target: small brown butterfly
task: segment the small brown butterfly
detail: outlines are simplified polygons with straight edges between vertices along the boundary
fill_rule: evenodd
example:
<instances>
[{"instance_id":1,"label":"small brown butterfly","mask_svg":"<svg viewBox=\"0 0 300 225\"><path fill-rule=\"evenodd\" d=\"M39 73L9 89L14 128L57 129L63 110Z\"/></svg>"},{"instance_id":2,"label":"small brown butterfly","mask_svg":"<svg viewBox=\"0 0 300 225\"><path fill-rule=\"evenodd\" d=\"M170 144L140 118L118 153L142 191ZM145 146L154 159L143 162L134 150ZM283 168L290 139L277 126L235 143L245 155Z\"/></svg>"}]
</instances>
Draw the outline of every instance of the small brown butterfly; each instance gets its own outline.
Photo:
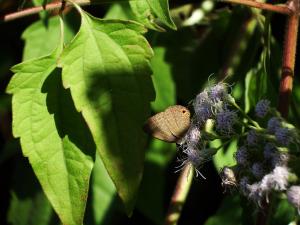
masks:
<instances>
[{"instance_id":1,"label":"small brown butterfly","mask_svg":"<svg viewBox=\"0 0 300 225\"><path fill-rule=\"evenodd\" d=\"M184 135L188 129L190 125L190 113L188 109L183 106L179 105L175 105L169 107L164 111L157 114L149 118L144 126L144 130L151 135L156 138L164 141L173 143L179 141Z\"/></svg>"}]
</instances>

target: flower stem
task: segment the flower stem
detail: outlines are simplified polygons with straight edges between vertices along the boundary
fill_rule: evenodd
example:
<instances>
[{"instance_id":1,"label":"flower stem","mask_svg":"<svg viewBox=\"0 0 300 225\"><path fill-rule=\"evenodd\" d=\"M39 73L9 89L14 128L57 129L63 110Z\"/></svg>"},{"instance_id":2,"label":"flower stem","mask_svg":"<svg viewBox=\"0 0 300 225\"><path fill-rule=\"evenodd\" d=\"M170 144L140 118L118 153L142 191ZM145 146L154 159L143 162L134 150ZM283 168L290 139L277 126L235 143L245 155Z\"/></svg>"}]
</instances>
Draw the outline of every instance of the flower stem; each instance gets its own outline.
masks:
<instances>
[{"instance_id":1,"label":"flower stem","mask_svg":"<svg viewBox=\"0 0 300 225\"><path fill-rule=\"evenodd\" d=\"M259 2L251 0L222 0L223 2L234 3L236 4L248 6L265 10L282 14L286 14L287 15L291 14L291 10L285 5L274 5L267 3Z\"/></svg>"},{"instance_id":2,"label":"flower stem","mask_svg":"<svg viewBox=\"0 0 300 225\"><path fill-rule=\"evenodd\" d=\"M283 48L282 72L281 77L279 95L278 110L284 118L287 118L289 109L290 98L292 90L293 84L294 72L296 53L297 40L297 36L299 24L299 19L298 10L295 10L294 14L288 17L287 22L285 36L285 40ZM297 2L296 0L293 2ZM297 4L299 3L294 3Z\"/></svg>"},{"instance_id":3,"label":"flower stem","mask_svg":"<svg viewBox=\"0 0 300 225\"><path fill-rule=\"evenodd\" d=\"M185 202L191 186L193 178L194 170L193 166L189 163L190 164L185 165L180 175L171 199L168 212L165 219L165 225L175 225L177 224L180 217L183 206Z\"/></svg>"},{"instance_id":4,"label":"flower stem","mask_svg":"<svg viewBox=\"0 0 300 225\"><path fill-rule=\"evenodd\" d=\"M69 2L60 1L58 2L53 2L42 6L38 6L25 9L16 12L10 13L0 17L0 22L5 22L12 21L17 19L22 18L27 16L36 14L44 10L49 11L60 9L62 8L63 4L66 4L66 7L73 7L73 5ZM102 4L110 1L100 0L73 0L73 2L79 5L85 5L98 4Z\"/></svg>"},{"instance_id":5,"label":"flower stem","mask_svg":"<svg viewBox=\"0 0 300 225\"><path fill-rule=\"evenodd\" d=\"M249 122L253 124L256 128L257 129L262 130L262 129L259 124L248 116L235 102L236 101L231 101L231 104L236 107Z\"/></svg>"}]
</instances>

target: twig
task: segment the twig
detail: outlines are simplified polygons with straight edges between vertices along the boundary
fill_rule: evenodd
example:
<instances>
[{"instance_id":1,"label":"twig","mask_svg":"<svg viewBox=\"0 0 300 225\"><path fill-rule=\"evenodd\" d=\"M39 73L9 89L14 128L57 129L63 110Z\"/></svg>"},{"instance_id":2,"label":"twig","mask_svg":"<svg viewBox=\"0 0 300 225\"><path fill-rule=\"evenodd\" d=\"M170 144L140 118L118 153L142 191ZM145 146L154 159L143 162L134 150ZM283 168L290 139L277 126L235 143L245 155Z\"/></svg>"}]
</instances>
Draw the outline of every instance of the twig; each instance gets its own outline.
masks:
<instances>
[{"instance_id":1,"label":"twig","mask_svg":"<svg viewBox=\"0 0 300 225\"><path fill-rule=\"evenodd\" d=\"M297 6L293 15L289 16L287 20L285 36L284 41L283 51L282 70L280 85L279 94L279 98L278 109L282 116L286 118L288 115L289 107L291 92L292 92L294 72L296 54L297 40L297 36L299 24L299 6ZM299 0L295 0L292 2L296 2L297 5Z\"/></svg>"},{"instance_id":2,"label":"twig","mask_svg":"<svg viewBox=\"0 0 300 225\"><path fill-rule=\"evenodd\" d=\"M278 13L283 14L290 15L292 12L292 10L288 7L285 5L274 5L266 3L253 1L254 0L222 0L222 2L234 3L235 4L243 5L269 11Z\"/></svg>"},{"instance_id":3,"label":"twig","mask_svg":"<svg viewBox=\"0 0 300 225\"><path fill-rule=\"evenodd\" d=\"M265 3L261 3L250 0L225 0L225 2L235 3L248 6L288 15L287 23L286 27L283 50L282 71L279 93L279 98L278 109L282 116L286 118L288 116L290 97L293 85L293 80L295 63L297 40L297 36L299 24L299 20L300 4L299 0L291 0L287 1L286 5L282 6L277 6ZM268 224L268 219L271 211L270 204L264 202L262 208L258 214L256 218L256 225L264 225Z\"/></svg>"},{"instance_id":4,"label":"twig","mask_svg":"<svg viewBox=\"0 0 300 225\"><path fill-rule=\"evenodd\" d=\"M291 7L293 13L288 17L286 27L283 49L282 72L280 84L279 95L278 109L281 114L284 118L287 118L289 110L290 97L292 92L294 71L296 54L297 38L298 29L299 25L299 0L293 0L286 3ZM258 213L256 224L259 225L263 225L267 224L268 218L271 210L269 204L264 204L259 214Z\"/></svg>"},{"instance_id":5,"label":"twig","mask_svg":"<svg viewBox=\"0 0 300 225\"><path fill-rule=\"evenodd\" d=\"M191 184L193 179L194 169L192 165L188 164L184 166L184 167L177 182L175 189L173 193L165 221L165 225L176 225L180 217L183 206L186 200L187 195L188 195Z\"/></svg>"},{"instance_id":6,"label":"twig","mask_svg":"<svg viewBox=\"0 0 300 225\"><path fill-rule=\"evenodd\" d=\"M5 15L0 17L0 22L6 22L21 18L31 15L36 14L44 10L49 11L51 11L57 9L61 9L64 1L60 2L55 2L51 3L41 6L33 7L29 8L19 11L11 13ZM84 6L82 5L98 4L102 4L106 2L107 1L95 0L73 0L73 2L79 5ZM72 4L69 2L67 2L66 5L72 7Z\"/></svg>"}]
</instances>

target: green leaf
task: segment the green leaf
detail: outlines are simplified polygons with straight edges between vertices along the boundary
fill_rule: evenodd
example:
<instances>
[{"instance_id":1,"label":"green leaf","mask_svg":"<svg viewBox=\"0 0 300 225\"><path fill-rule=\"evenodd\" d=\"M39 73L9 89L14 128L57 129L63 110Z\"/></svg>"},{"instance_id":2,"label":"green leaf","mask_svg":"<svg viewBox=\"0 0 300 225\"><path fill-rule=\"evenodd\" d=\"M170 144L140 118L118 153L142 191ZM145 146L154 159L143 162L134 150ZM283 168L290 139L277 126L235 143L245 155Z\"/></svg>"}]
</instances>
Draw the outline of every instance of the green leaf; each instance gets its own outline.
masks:
<instances>
[{"instance_id":1,"label":"green leaf","mask_svg":"<svg viewBox=\"0 0 300 225\"><path fill-rule=\"evenodd\" d=\"M199 37L195 29L188 27L173 32L173 31L161 33L157 33L152 36L151 46L158 47L164 46L166 48L164 60L166 62L170 65L171 73L176 84L176 96L178 100L184 104L186 104L192 100L199 92L203 88L204 88L209 76L219 70L222 65L220 58L216 57L220 52L220 46L223 46L224 39L223 37L225 32L228 28L228 12L224 12L215 20L212 21L208 29L205 29L201 40L199 40Z\"/></svg>"},{"instance_id":2,"label":"green leaf","mask_svg":"<svg viewBox=\"0 0 300 225\"><path fill-rule=\"evenodd\" d=\"M225 166L232 166L236 164L235 160L234 159L234 153L236 152L237 148L237 140L233 140L226 149L222 148L218 150L217 154L213 157L213 162L217 170L218 171L219 171ZM211 142L210 143L210 147L215 148L219 147L222 143L221 141L217 139Z\"/></svg>"},{"instance_id":3,"label":"green leaf","mask_svg":"<svg viewBox=\"0 0 300 225\"><path fill-rule=\"evenodd\" d=\"M280 202L275 202L277 203L275 206L274 213L272 214L270 224L272 225L291 224L292 224L291 222L295 220L297 214L296 209L286 200L288 199L282 199L278 201Z\"/></svg>"},{"instance_id":4,"label":"green leaf","mask_svg":"<svg viewBox=\"0 0 300 225\"><path fill-rule=\"evenodd\" d=\"M95 165L93 169L91 181L91 186L88 204L87 207L86 219L84 224L110 224L110 219L111 221L113 215L115 215L117 209L114 206L114 201L117 193L114 185L107 172L99 155L97 153L96 158Z\"/></svg>"},{"instance_id":5,"label":"green leaf","mask_svg":"<svg viewBox=\"0 0 300 225\"><path fill-rule=\"evenodd\" d=\"M32 0L32 3L36 6L42 6L44 7L48 2L48 0ZM43 12L42 10L39 14L40 16L44 21L45 23L46 19L48 23L48 16L49 12L45 10Z\"/></svg>"},{"instance_id":6,"label":"green leaf","mask_svg":"<svg viewBox=\"0 0 300 225\"><path fill-rule=\"evenodd\" d=\"M225 197L220 208L215 215L211 217L206 221L205 225L220 225L218 224L226 225L230 225L234 224L237 225L241 224L241 218L242 210L240 206L239 199L240 198L236 195L237 196L231 196Z\"/></svg>"},{"instance_id":7,"label":"green leaf","mask_svg":"<svg viewBox=\"0 0 300 225\"><path fill-rule=\"evenodd\" d=\"M170 15L169 8L168 0L144 0L140 1L131 1L129 2L133 12L137 18L138 21L142 23L147 27L151 29L162 31L163 31L163 27L162 29L155 21L155 18L158 18L160 22L172 29L176 30L176 26L173 21Z\"/></svg>"},{"instance_id":8,"label":"green leaf","mask_svg":"<svg viewBox=\"0 0 300 225\"><path fill-rule=\"evenodd\" d=\"M130 215L135 203L138 189L142 176L144 157L145 135L142 130L142 126L150 113L150 101L154 98L153 87L150 74L149 60L153 54L151 49L145 38L141 34L145 31L143 27L134 22L117 20L100 20L82 12L82 22L79 32L69 46L64 50L61 60L63 71L63 83L66 88L70 88L73 100L78 111L82 112L83 116L88 124L103 162L117 189L118 193L125 204L126 212Z\"/></svg>"},{"instance_id":9,"label":"green leaf","mask_svg":"<svg viewBox=\"0 0 300 225\"><path fill-rule=\"evenodd\" d=\"M147 150L144 175L141 185L139 196L137 204L137 208L147 217L152 220L156 224L162 224L164 219L165 209L165 201L164 201L166 185L166 169L169 163L176 153L176 149L175 144L166 143L162 141L156 139L152 139L149 146Z\"/></svg>"},{"instance_id":10,"label":"green leaf","mask_svg":"<svg viewBox=\"0 0 300 225\"><path fill-rule=\"evenodd\" d=\"M76 112L69 92L62 88L60 74L56 69L56 54L52 54L48 56L16 65L12 69L15 74L8 85L8 93L13 94L13 133L15 137L20 137L23 154L28 157L34 171L46 195L63 223L71 225L78 225L82 224L88 191L90 174L93 166L95 150L94 142L85 123L80 114Z\"/></svg>"},{"instance_id":11,"label":"green leaf","mask_svg":"<svg viewBox=\"0 0 300 225\"><path fill-rule=\"evenodd\" d=\"M130 20L134 20L134 15L128 3L124 3L120 4L119 3L115 3L114 5L113 3L105 15L104 19L115 19Z\"/></svg>"},{"instance_id":12,"label":"green leaf","mask_svg":"<svg viewBox=\"0 0 300 225\"><path fill-rule=\"evenodd\" d=\"M152 75L155 90L156 92L156 97L155 101L151 104L152 108L157 112L162 111L168 107L168 106L176 104L176 95L175 84L172 77L171 70L170 66L165 60L166 49L162 47L157 47L155 48L154 49L154 56L152 59L151 64L153 71L153 77Z\"/></svg>"},{"instance_id":13,"label":"green leaf","mask_svg":"<svg viewBox=\"0 0 300 225\"><path fill-rule=\"evenodd\" d=\"M38 21L29 26L22 34L22 38L25 42L23 53L23 61L43 56L49 55L58 44L60 36L60 23L58 17L54 17L49 20L47 26L45 25L43 21ZM74 36L74 32L69 25L65 21L64 26L64 34L65 42L69 42L72 38Z\"/></svg>"},{"instance_id":14,"label":"green leaf","mask_svg":"<svg viewBox=\"0 0 300 225\"><path fill-rule=\"evenodd\" d=\"M268 78L266 72L264 71L262 62L259 62L256 68L251 69L247 74L245 80L245 113L249 112L251 108L255 107L256 103L261 99L263 98L270 97L270 92L268 92Z\"/></svg>"},{"instance_id":15,"label":"green leaf","mask_svg":"<svg viewBox=\"0 0 300 225\"><path fill-rule=\"evenodd\" d=\"M16 161L13 176L10 204L8 212L7 217L9 224L18 225L43 225L58 224L58 219L55 214L49 202L41 188L32 170L28 165L28 161L24 158L16 157Z\"/></svg>"}]
</instances>

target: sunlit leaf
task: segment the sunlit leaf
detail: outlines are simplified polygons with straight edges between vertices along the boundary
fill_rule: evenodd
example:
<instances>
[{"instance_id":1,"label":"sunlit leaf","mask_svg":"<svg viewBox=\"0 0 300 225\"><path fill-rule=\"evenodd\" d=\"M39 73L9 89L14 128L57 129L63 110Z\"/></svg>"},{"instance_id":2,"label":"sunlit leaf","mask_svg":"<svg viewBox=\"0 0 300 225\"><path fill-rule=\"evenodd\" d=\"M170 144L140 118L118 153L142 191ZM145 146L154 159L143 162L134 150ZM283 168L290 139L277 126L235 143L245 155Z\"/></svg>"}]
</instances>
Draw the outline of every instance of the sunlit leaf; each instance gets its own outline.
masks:
<instances>
[{"instance_id":1,"label":"sunlit leaf","mask_svg":"<svg viewBox=\"0 0 300 225\"><path fill-rule=\"evenodd\" d=\"M128 19L134 20L134 15L128 3L124 3L120 4L116 3L112 5L111 6L105 15L105 19L117 19L130 20Z\"/></svg>"},{"instance_id":2,"label":"sunlit leaf","mask_svg":"<svg viewBox=\"0 0 300 225\"><path fill-rule=\"evenodd\" d=\"M25 42L23 53L23 61L43 56L49 55L58 44L60 35L60 23L58 17L54 17L48 20L48 25L45 25L43 21L38 21L29 26L22 34L22 38ZM69 42L74 35L74 31L68 25L68 23L64 23L64 34L65 42Z\"/></svg>"},{"instance_id":3,"label":"sunlit leaf","mask_svg":"<svg viewBox=\"0 0 300 225\"><path fill-rule=\"evenodd\" d=\"M162 31L163 30L155 20L157 18L158 18L160 22L172 29L176 29L176 26L173 21L170 15L169 8L168 0L145 0L141 1L130 1L130 5L132 9L133 12L137 18L138 21L142 23L146 26L151 29L158 30Z\"/></svg>"},{"instance_id":4,"label":"sunlit leaf","mask_svg":"<svg viewBox=\"0 0 300 225\"><path fill-rule=\"evenodd\" d=\"M166 62L165 58L166 54L166 49L161 47L156 47L158 48L154 48L154 56L151 62L152 67L153 71L153 80L154 86L156 93L156 97L155 101L151 104L153 109L158 112L161 111L165 110L168 106L175 105L176 103L176 95L175 84L172 77L170 65Z\"/></svg>"},{"instance_id":5,"label":"sunlit leaf","mask_svg":"<svg viewBox=\"0 0 300 225\"><path fill-rule=\"evenodd\" d=\"M232 166L236 163L234 157L234 153L236 152L237 148L237 141L235 140L233 140L229 145L228 147L224 149L224 148L219 149L217 153L213 158L213 162L217 170L218 171L219 171L225 166ZM210 141L210 146L216 148L218 148L223 143L218 139L211 142Z\"/></svg>"},{"instance_id":6,"label":"sunlit leaf","mask_svg":"<svg viewBox=\"0 0 300 225\"><path fill-rule=\"evenodd\" d=\"M82 17L82 22L80 30L76 37L64 51L61 60L63 71L63 82L65 87L70 89L77 110L81 112L88 124L101 157L108 172L116 186L118 193L124 202L128 215L132 211L141 179L143 168L144 156L145 136L142 130L142 125L150 113L150 102L154 96L150 73L149 61L153 53L148 43L142 35L145 31L141 25L129 21L113 20L99 20L81 11Z\"/></svg>"},{"instance_id":7,"label":"sunlit leaf","mask_svg":"<svg viewBox=\"0 0 300 225\"><path fill-rule=\"evenodd\" d=\"M88 191L90 174L93 166L95 150L94 143L87 127L80 114L76 112L69 92L63 89L59 71L55 70L57 57L54 53L48 56L16 65L12 70L15 74L11 80L7 89L8 93L13 94L13 133L15 137L20 137L23 154L28 157L31 165L44 191L61 220L64 224L75 225L82 224L85 207Z\"/></svg>"}]
</instances>

